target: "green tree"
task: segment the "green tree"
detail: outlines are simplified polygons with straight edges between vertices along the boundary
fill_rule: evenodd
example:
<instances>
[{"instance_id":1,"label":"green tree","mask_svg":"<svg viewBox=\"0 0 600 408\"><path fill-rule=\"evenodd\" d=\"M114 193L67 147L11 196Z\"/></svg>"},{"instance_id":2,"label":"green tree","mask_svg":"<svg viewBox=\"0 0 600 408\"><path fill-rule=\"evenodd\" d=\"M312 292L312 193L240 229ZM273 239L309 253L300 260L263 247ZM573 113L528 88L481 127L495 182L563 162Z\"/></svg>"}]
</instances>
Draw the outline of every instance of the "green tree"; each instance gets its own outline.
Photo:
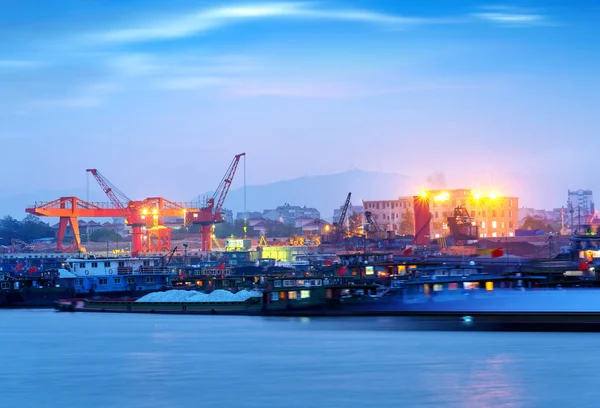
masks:
<instances>
[{"instance_id":1,"label":"green tree","mask_svg":"<svg viewBox=\"0 0 600 408\"><path fill-rule=\"evenodd\" d=\"M547 232L547 227L546 223L542 220L536 219L530 216L526 216L524 220L522 225L521 225L520 229L527 230L543 230Z\"/></svg>"},{"instance_id":2,"label":"green tree","mask_svg":"<svg viewBox=\"0 0 600 408\"><path fill-rule=\"evenodd\" d=\"M414 228L415 230L414 216L412 210L406 208L402 216L402 221L400 222L399 231L401 235L414 235L415 233Z\"/></svg>"},{"instance_id":3,"label":"green tree","mask_svg":"<svg viewBox=\"0 0 600 408\"><path fill-rule=\"evenodd\" d=\"M274 221L267 221L266 226L266 236L272 238L288 237L292 236L301 232L300 229L293 226Z\"/></svg>"},{"instance_id":4,"label":"green tree","mask_svg":"<svg viewBox=\"0 0 600 408\"><path fill-rule=\"evenodd\" d=\"M116 242L125 240L119 234L111 230L105 229L94 230L90 235L89 240L93 242Z\"/></svg>"}]
</instances>

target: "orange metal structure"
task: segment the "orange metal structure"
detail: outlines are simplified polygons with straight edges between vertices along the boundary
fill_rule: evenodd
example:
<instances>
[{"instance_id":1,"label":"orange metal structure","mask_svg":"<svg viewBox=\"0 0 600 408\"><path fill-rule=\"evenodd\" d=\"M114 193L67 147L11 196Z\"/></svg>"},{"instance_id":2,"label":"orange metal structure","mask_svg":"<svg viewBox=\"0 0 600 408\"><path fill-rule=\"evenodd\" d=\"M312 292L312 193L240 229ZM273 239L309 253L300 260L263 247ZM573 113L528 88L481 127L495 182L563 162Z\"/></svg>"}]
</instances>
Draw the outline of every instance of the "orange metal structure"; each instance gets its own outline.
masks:
<instances>
[{"instance_id":1,"label":"orange metal structure","mask_svg":"<svg viewBox=\"0 0 600 408\"><path fill-rule=\"evenodd\" d=\"M188 212L186 216L186 224L193 224L200 225L201 241L201 247L202 251L212 251L212 232L213 225L224 221L223 218L222 207L226 198L238 166L240 159L245 156L245 152L235 156L224 176L212 197L207 200L204 206L198 210Z\"/></svg>"},{"instance_id":2,"label":"orange metal structure","mask_svg":"<svg viewBox=\"0 0 600 408\"><path fill-rule=\"evenodd\" d=\"M78 223L78 217L90 217L94 218L107 217L125 217L126 223L132 226L132 255L136 256L145 250L158 251L170 248L170 229L165 227L159 228L161 232L156 234L151 226L146 246L143 245L143 230L153 219L163 217L184 217L188 211L197 211L197 208L187 208L182 205L165 199L161 197L148 198L140 201L132 201L124 208L115 206L114 202L108 203L90 203L75 197L62 197L54 201L43 203L36 203L32 208L27 208L26 212L37 216L60 217L57 244L57 249L61 251L69 251L78 250L81 244ZM65 248L62 243L67 227L70 223L74 233L74 242L71 247Z\"/></svg>"}]
</instances>

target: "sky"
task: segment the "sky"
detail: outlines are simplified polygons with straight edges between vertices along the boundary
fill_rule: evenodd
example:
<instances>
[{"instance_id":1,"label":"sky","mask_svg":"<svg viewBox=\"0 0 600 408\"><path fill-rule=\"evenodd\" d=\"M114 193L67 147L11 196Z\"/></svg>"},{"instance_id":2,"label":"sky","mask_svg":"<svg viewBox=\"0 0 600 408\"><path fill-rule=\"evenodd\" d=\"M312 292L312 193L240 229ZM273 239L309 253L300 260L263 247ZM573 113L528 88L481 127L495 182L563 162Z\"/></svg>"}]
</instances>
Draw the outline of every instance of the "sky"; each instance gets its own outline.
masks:
<instances>
[{"instance_id":1,"label":"sky","mask_svg":"<svg viewBox=\"0 0 600 408\"><path fill-rule=\"evenodd\" d=\"M410 181L408 196L427 186L430 179L444 180L446 188L489 188L520 199L520 205L550 209L565 204L568 189L593 189L600 194L596 155L600 86L599 7L589 0L488 2L459 0L382 1L159 1L3 0L0 21L0 198L40 191L61 193L86 189L86 168L97 168L132 198L161 195L174 200L185 200L216 187L235 153L247 152L247 184L263 184L301 176L336 173L354 168L407 175Z\"/></svg>"}]
</instances>

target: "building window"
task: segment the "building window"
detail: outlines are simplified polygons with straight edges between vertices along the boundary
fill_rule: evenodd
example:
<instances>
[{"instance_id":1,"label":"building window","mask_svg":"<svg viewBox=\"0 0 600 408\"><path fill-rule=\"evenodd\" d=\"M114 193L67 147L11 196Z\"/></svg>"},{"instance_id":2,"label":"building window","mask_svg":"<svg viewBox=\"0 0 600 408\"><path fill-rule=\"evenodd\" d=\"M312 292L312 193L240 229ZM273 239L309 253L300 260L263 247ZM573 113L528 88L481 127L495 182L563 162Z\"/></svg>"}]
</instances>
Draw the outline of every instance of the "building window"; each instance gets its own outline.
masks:
<instances>
[{"instance_id":1,"label":"building window","mask_svg":"<svg viewBox=\"0 0 600 408\"><path fill-rule=\"evenodd\" d=\"M496 221L492 221L492 228L495 229L497 228L497 223Z\"/></svg>"},{"instance_id":2,"label":"building window","mask_svg":"<svg viewBox=\"0 0 600 408\"><path fill-rule=\"evenodd\" d=\"M125 267L125 262L123 261L119 261L118 263L118 267Z\"/></svg>"},{"instance_id":3,"label":"building window","mask_svg":"<svg viewBox=\"0 0 600 408\"><path fill-rule=\"evenodd\" d=\"M494 210L492 212L492 217L496 217L497 216L497 212L498 211Z\"/></svg>"},{"instance_id":4,"label":"building window","mask_svg":"<svg viewBox=\"0 0 600 408\"><path fill-rule=\"evenodd\" d=\"M80 267L83 268L87 267L86 266L86 264L87 263L84 262L80 263Z\"/></svg>"},{"instance_id":5,"label":"building window","mask_svg":"<svg viewBox=\"0 0 600 408\"><path fill-rule=\"evenodd\" d=\"M108 283L108 279L106 278L99 278L98 280L98 284L101 285L107 285Z\"/></svg>"},{"instance_id":6,"label":"building window","mask_svg":"<svg viewBox=\"0 0 600 408\"><path fill-rule=\"evenodd\" d=\"M513 202L511 198L509 201L509 207L512 207L513 206Z\"/></svg>"},{"instance_id":7,"label":"building window","mask_svg":"<svg viewBox=\"0 0 600 408\"><path fill-rule=\"evenodd\" d=\"M154 283L154 277L150 276L146 277L146 282L147 284L151 284Z\"/></svg>"},{"instance_id":8,"label":"building window","mask_svg":"<svg viewBox=\"0 0 600 408\"><path fill-rule=\"evenodd\" d=\"M486 225L485 221L482 221L481 224L481 228L484 229L485 229Z\"/></svg>"},{"instance_id":9,"label":"building window","mask_svg":"<svg viewBox=\"0 0 600 408\"><path fill-rule=\"evenodd\" d=\"M115 277L114 279L114 283L117 284L121 284L121 278L119 277Z\"/></svg>"},{"instance_id":10,"label":"building window","mask_svg":"<svg viewBox=\"0 0 600 408\"><path fill-rule=\"evenodd\" d=\"M497 237L497 233L495 232L493 232L492 235L492 237Z\"/></svg>"},{"instance_id":11,"label":"building window","mask_svg":"<svg viewBox=\"0 0 600 408\"><path fill-rule=\"evenodd\" d=\"M486 212L484 210L482 213L483 218L484 217L486 216Z\"/></svg>"},{"instance_id":12,"label":"building window","mask_svg":"<svg viewBox=\"0 0 600 408\"><path fill-rule=\"evenodd\" d=\"M446 223L442 223L442 229L448 229L448 225Z\"/></svg>"},{"instance_id":13,"label":"building window","mask_svg":"<svg viewBox=\"0 0 600 408\"><path fill-rule=\"evenodd\" d=\"M502 229L506 228L505 227L505 223L503 220L501 224Z\"/></svg>"},{"instance_id":14,"label":"building window","mask_svg":"<svg viewBox=\"0 0 600 408\"><path fill-rule=\"evenodd\" d=\"M106 268L110 268L111 264L110 262L104 262L104 267Z\"/></svg>"},{"instance_id":15,"label":"building window","mask_svg":"<svg viewBox=\"0 0 600 408\"><path fill-rule=\"evenodd\" d=\"M515 234L511 232L507 235L509 235L509 237L513 237L514 235Z\"/></svg>"},{"instance_id":16,"label":"building window","mask_svg":"<svg viewBox=\"0 0 600 408\"><path fill-rule=\"evenodd\" d=\"M98 266L97 262L92 262L91 264L91 268L97 268Z\"/></svg>"},{"instance_id":17,"label":"building window","mask_svg":"<svg viewBox=\"0 0 600 408\"><path fill-rule=\"evenodd\" d=\"M513 213L511 209L509 212L509 217L513 217Z\"/></svg>"},{"instance_id":18,"label":"building window","mask_svg":"<svg viewBox=\"0 0 600 408\"><path fill-rule=\"evenodd\" d=\"M131 285L136 283L135 280L135 278L127 278L127 284Z\"/></svg>"},{"instance_id":19,"label":"building window","mask_svg":"<svg viewBox=\"0 0 600 408\"><path fill-rule=\"evenodd\" d=\"M475 211L471 211L471 217L475 217Z\"/></svg>"},{"instance_id":20,"label":"building window","mask_svg":"<svg viewBox=\"0 0 600 408\"><path fill-rule=\"evenodd\" d=\"M509 228L513 228L513 222L511 221L509 221Z\"/></svg>"}]
</instances>

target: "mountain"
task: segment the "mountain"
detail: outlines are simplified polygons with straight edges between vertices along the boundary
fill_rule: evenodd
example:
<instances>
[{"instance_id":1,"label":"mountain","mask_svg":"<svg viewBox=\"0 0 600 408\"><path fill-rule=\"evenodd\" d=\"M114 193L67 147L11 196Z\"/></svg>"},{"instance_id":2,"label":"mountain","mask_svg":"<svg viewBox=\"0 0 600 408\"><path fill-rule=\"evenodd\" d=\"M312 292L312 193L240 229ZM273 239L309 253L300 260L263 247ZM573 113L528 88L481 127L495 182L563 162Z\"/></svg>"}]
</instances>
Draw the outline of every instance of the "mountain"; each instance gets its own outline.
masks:
<instances>
[{"instance_id":1,"label":"mountain","mask_svg":"<svg viewBox=\"0 0 600 408\"><path fill-rule=\"evenodd\" d=\"M374 172L355 169L336 174L303 177L262 185L246 186L247 211L261 211L265 209L271 209L284 204L304 206L317 208L321 213L321 217L325 219L331 219L333 215L333 210L343 205L349 191L352 195L351 202L355 205L362 205L361 200L392 199L401 195L406 195L410 194L407 188L407 177L399 174ZM231 189L223 207L231 210L235 213L244 211L244 188ZM213 193L208 193L204 196L209 196Z\"/></svg>"}]
</instances>

